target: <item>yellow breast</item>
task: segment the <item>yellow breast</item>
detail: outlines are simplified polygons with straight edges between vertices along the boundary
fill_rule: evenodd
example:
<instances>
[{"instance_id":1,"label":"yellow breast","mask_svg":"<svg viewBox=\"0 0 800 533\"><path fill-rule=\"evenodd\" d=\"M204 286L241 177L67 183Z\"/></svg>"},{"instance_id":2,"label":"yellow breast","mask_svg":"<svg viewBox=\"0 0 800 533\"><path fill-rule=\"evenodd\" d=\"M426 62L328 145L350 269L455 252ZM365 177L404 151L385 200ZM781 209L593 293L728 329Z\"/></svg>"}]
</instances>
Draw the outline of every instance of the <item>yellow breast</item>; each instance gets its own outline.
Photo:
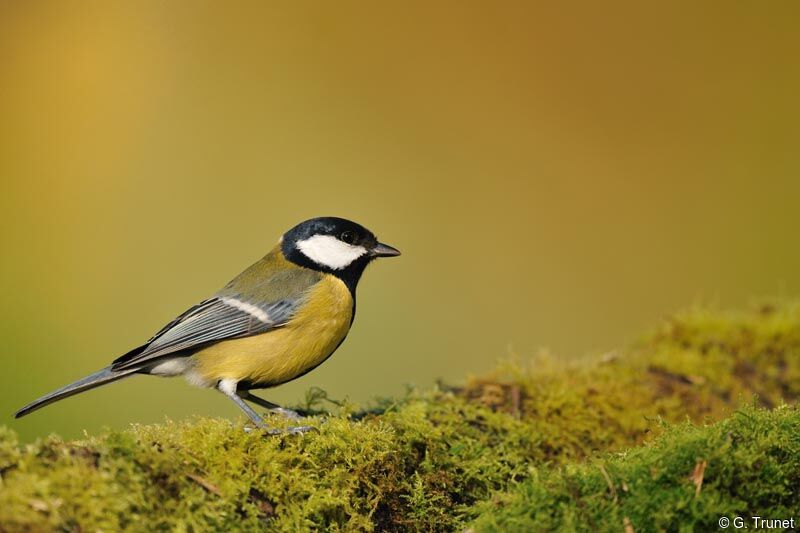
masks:
<instances>
[{"instance_id":1,"label":"yellow breast","mask_svg":"<svg viewBox=\"0 0 800 533\"><path fill-rule=\"evenodd\" d=\"M274 386L291 380L311 370L332 354L345 337L350 327L353 310L353 300L350 292L342 281L332 276L325 276L310 289L305 303L291 321L283 327L258 335L223 341L198 351L192 356L195 366L194 371L203 382L212 383L225 379L247 382L257 387Z\"/></svg>"}]
</instances>

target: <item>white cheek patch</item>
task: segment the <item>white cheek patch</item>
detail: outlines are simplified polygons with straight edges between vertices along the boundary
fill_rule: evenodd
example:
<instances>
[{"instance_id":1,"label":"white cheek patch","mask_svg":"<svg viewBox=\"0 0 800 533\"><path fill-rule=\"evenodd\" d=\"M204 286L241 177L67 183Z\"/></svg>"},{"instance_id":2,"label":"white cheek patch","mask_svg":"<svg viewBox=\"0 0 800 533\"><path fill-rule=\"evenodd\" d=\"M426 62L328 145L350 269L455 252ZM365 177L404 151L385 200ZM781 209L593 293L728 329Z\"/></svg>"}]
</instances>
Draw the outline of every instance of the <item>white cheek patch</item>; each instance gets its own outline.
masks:
<instances>
[{"instance_id":1,"label":"white cheek patch","mask_svg":"<svg viewBox=\"0 0 800 533\"><path fill-rule=\"evenodd\" d=\"M304 240L297 241L297 248L307 257L318 264L336 270L343 269L360 257L368 253L364 247L348 244L330 235L316 235Z\"/></svg>"}]
</instances>

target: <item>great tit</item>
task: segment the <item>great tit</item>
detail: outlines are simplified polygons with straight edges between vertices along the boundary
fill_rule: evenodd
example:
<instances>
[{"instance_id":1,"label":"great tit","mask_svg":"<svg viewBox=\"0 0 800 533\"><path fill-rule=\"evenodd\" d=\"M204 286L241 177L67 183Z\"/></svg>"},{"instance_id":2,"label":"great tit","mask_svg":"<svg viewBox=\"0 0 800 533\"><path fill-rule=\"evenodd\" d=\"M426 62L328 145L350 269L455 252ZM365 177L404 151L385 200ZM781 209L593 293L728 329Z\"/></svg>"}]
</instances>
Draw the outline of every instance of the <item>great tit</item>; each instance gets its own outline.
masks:
<instances>
[{"instance_id":1,"label":"great tit","mask_svg":"<svg viewBox=\"0 0 800 533\"><path fill-rule=\"evenodd\" d=\"M215 387L242 409L257 427L265 427L263 420L244 400L289 415L294 413L251 394L251 390L276 386L304 375L325 361L345 339L354 319L356 286L367 265L375 258L401 255L397 249L379 242L373 233L357 223L342 218L322 217L302 222L284 234L268 254L237 276L212 297L190 308L165 326L144 344L115 359L110 366L42 397L19 410L15 416L19 418L60 399L136 374L164 376L185 376L190 383L204 387ZM291 428L303 431L308 427Z\"/></svg>"}]
</instances>

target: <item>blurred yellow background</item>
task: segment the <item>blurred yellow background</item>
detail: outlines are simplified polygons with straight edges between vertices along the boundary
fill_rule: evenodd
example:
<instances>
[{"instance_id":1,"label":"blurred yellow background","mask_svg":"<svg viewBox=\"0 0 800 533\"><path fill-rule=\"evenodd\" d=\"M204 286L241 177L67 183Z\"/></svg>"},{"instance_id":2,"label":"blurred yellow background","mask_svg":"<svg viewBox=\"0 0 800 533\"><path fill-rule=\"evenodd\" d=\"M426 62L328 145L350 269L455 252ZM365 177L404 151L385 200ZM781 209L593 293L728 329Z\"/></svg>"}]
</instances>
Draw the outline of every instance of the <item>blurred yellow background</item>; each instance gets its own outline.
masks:
<instances>
[{"instance_id":1,"label":"blurred yellow background","mask_svg":"<svg viewBox=\"0 0 800 533\"><path fill-rule=\"evenodd\" d=\"M53 431L69 437L87 430L201 414L238 417L237 408L216 393L192 388L180 380L137 377L56 404L17 422L10 417L23 403L99 368L141 342L184 309L209 295L269 249L284 230L313 215L339 215L361 222L405 255L371 266L360 286L358 317L348 340L328 363L299 380L263 395L274 401L293 403L312 385L356 401L401 393L406 383L429 386L438 376L453 382L490 369L511 351L528 357L544 346L566 358L623 345L665 314L698 301L741 306L763 296L797 297L800 286L800 64L797 2L562 3L550 6L505 2L399 3L84 2L1 2L0 7L0 195L3 297L0 303L3 385L0 389L0 416L26 439Z\"/></svg>"}]
</instances>

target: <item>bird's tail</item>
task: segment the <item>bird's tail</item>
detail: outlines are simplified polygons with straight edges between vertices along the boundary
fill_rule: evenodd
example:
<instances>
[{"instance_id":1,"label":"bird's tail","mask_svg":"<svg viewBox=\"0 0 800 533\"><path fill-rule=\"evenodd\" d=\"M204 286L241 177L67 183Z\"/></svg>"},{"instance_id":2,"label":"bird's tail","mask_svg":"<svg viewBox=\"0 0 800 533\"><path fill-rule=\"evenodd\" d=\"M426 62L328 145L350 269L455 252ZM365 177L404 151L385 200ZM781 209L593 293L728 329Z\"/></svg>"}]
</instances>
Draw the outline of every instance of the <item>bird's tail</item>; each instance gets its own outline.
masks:
<instances>
[{"instance_id":1,"label":"bird's tail","mask_svg":"<svg viewBox=\"0 0 800 533\"><path fill-rule=\"evenodd\" d=\"M128 376L136 372L139 368L127 369L120 371L113 371L110 366L54 391L36 400L17 411L14 418L19 418L49 404L65 398L108 383L113 382Z\"/></svg>"}]
</instances>

